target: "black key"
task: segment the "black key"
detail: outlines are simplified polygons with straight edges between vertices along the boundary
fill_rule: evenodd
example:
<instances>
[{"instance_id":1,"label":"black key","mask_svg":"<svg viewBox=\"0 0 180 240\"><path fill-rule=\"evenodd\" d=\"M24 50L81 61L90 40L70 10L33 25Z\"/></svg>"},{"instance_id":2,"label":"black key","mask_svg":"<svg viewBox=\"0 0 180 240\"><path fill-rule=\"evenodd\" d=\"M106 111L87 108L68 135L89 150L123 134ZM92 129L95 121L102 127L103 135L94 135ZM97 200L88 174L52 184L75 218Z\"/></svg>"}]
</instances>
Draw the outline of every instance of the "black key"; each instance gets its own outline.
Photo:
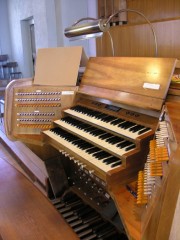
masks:
<instances>
[{"instance_id":1,"label":"black key","mask_svg":"<svg viewBox=\"0 0 180 240\"><path fill-rule=\"evenodd\" d=\"M103 159L111 156L112 155L106 152L105 152L103 153L99 156L95 157L99 160L102 160Z\"/></svg>"},{"instance_id":2,"label":"black key","mask_svg":"<svg viewBox=\"0 0 180 240\"><path fill-rule=\"evenodd\" d=\"M121 143L117 144L117 147L122 148L123 148L131 144L131 142L129 141L124 141Z\"/></svg>"},{"instance_id":3,"label":"black key","mask_svg":"<svg viewBox=\"0 0 180 240\"><path fill-rule=\"evenodd\" d=\"M80 139L76 140L78 141L73 142L73 145L78 146L79 146L85 142L84 140Z\"/></svg>"},{"instance_id":4,"label":"black key","mask_svg":"<svg viewBox=\"0 0 180 240\"><path fill-rule=\"evenodd\" d=\"M136 132L144 128L144 126L138 125L135 126L129 129L131 130L128 131L135 132Z\"/></svg>"},{"instance_id":5,"label":"black key","mask_svg":"<svg viewBox=\"0 0 180 240\"><path fill-rule=\"evenodd\" d=\"M94 118L101 120L102 120L107 117L108 117L108 115L103 113L102 113Z\"/></svg>"},{"instance_id":6,"label":"black key","mask_svg":"<svg viewBox=\"0 0 180 240\"><path fill-rule=\"evenodd\" d=\"M86 221L83 220L82 223L83 221L83 225L80 226L74 229L75 232L77 233L81 231L86 228L90 227L92 225L101 221L100 216L98 219L97 217L93 219L90 219Z\"/></svg>"},{"instance_id":7,"label":"black key","mask_svg":"<svg viewBox=\"0 0 180 240\"><path fill-rule=\"evenodd\" d=\"M90 132L90 133L97 130L95 127L92 126L84 130L86 132Z\"/></svg>"},{"instance_id":8,"label":"black key","mask_svg":"<svg viewBox=\"0 0 180 240\"><path fill-rule=\"evenodd\" d=\"M108 140L105 140L109 143L115 144L121 142L119 141L125 140L119 137L115 136L111 138L106 139Z\"/></svg>"},{"instance_id":9,"label":"black key","mask_svg":"<svg viewBox=\"0 0 180 240\"><path fill-rule=\"evenodd\" d=\"M142 130L137 133L140 134L141 134L146 132L150 130L150 128L144 128L146 129L142 129Z\"/></svg>"},{"instance_id":10,"label":"black key","mask_svg":"<svg viewBox=\"0 0 180 240\"><path fill-rule=\"evenodd\" d=\"M117 125L125 121L126 120L121 119L117 119L111 122L112 125Z\"/></svg>"},{"instance_id":11,"label":"black key","mask_svg":"<svg viewBox=\"0 0 180 240\"><path fill-rule=\"evenodd\" d=\"M87 229L87 230L82 232L78 234L78 236L80 239L85 236L89 234L90 232L91 234L93 230L91 229Z\"/></svg>"},{"instance_id":12,"label":"black key","mask_svg":"<svg viewBox=\"0 0 180 240\"><path fill-rule=\"evenodd\" d=\"M91 135L95 136L99 136L106 133L105 131L98 129L97 130L92 132Z\"/></svg>"},{"instance_id":13,"label":"black key","mask_svg":"<svg viewBox=\"0 0 180 240\"><path fill-rule=\"evenodd\" d=\"M93 154L91 155L95 157L101 156L104 152L103 150L102 150Z\"/></svg>"},{"instance_id":14,"label":"black key","mask_svg":"<svg viewBox=\"0 0 180 240\"><path fill-rule=\"evenodd\" d=\"M104 134L98 137L103 140L106 139L107 139L113 136L113 135L109 133L105 133L107 134Z\"/></svg>"},{"instance_id":15,"label":"black key","mask_svg":"<svg viewBox=\"0 0 180 240\"><path fill-rule=\"evenodd\" d=\"M126 151L128 151L133 149L137 146L134 144L131 145L125 148Z\"/></svg>"},{"instance_id":16,"label":"black key","mask_svg":"<svg viewBox=\"0 0 180 240\"><path fill-rule=\"evenodd\" d=\"M112 116L108 116L104 118L103 117L102 121L107 123L112 121L116 119L116 117Z\"/></svg>"},{"instance_id":17,"label":"black key","mask_svg":"<svg viewBox=\"0 0 180 240\"><path fill-rule=\"evenodd\" d=\"M111 157L106 159L102 161L104 163L108 165L119 160L117 157L113 156Z\"/></svg>"},{"instance_id":18,"label":"black key","mask_svg":"<svg viewBox=\"0 0 180 240\"><path fill-rule=\"evenodd\" d=\"M97 147L94 147L85 151L90 154L101 151L102 150Z\"/></svg>"},{"instance_id":19,"label":"black key","mask_svg":"<svg viewBox=\"0 0 180 240\"><path fill-rule=\"evenodd\" d=\"M114 163L111 165L112 168L118 166L119 166L123 163L120 161L118 161Z\"/></svg>"},{"instance_id":20,"label":"black key","mask_svg":"<svg viewBox=\"0 0 180 240\"><path fill-rule=\"evenodd\" d=\"M120 124L122 125L117 125L124 129L127 129L131 127L136 125L136 124L128 121L124 123Z\"/></svg>"}]
</instances>

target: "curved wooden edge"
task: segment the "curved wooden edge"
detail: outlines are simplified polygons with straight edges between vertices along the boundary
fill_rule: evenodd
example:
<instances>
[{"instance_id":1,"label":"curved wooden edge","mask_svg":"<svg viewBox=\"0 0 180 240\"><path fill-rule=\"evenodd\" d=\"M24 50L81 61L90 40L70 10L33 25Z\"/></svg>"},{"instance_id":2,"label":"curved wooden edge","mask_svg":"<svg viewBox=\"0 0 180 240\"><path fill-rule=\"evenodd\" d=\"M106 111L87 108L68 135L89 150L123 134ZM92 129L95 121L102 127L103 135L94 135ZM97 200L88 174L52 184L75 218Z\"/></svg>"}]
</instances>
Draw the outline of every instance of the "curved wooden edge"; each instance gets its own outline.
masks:
<instances>
[{"instance_id":1,"label":"curved wooden edge","mask_svg":"<svg viewBox=\"0 0 180 240\"><path fill-rule=\"evenodd\" d=\"M16 139L12 134L12 120L13 122L12 116L13 98L13 91L14 87L19 86L19 83L22 86L28 86L32 85L33 79L31 78L25 78L23 79L19 79L11 81L7 86L5 90L5 100L4 115L4 119L5 119L4 123L5 131L7 136L10 140L15 141Z\"/></svg>"}]
</instances>

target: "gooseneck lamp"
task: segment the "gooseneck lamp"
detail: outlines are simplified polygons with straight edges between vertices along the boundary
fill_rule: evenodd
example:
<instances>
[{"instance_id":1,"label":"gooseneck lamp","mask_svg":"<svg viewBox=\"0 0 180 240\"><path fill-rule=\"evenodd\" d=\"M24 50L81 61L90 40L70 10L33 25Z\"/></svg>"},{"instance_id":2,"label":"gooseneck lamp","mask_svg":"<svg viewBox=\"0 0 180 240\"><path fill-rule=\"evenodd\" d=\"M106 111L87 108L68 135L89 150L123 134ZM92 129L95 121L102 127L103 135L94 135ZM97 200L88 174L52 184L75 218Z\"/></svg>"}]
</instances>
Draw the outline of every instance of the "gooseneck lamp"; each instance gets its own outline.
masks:
<instances>
[{"instance_id":1,"label":"gooseneck lamp","mask_svg":"<svg viewBox=\"0 0 180 240\"><path fill-rule=\"evenodd\" d=\"M103 33L108 31L110 27L110 21L117 15L122 13L123 12L130 12L135 13L139 15L145 19L149 26L152 32L154 40L155 48L155 54L156 58L158 55L157 38L152 24L147 18L144 14L136 10L130 9L122 9L118 11L109 16L108 18L104 19L97 19L88 17L86 18L82 18L75 22L71 27L65 28L65 29L64 33L66 37L72 39L70 40L85 39L99 37L100 37L104 34ZM88 22L82 24L78 24L81 22L86 20L88 20Z\"/></svg>"}]
</instances>

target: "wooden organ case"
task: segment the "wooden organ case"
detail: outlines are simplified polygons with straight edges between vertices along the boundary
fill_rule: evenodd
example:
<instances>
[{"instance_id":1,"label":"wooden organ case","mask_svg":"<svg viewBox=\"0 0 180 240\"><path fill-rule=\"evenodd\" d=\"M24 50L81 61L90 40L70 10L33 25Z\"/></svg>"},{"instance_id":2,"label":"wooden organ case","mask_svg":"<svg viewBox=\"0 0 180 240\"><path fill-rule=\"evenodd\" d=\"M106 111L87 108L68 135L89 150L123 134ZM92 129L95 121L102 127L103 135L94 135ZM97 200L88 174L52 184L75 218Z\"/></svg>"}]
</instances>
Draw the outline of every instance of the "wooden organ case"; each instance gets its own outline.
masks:
<instances>
[{"instance_id":1,"label":"wooden organ case","mask_svg":"<svg viewBox=\"0 0 180 240\"><path fill-rule=\"evenodd\" d=\"M147 211L148 200L144 205L143 198L140 194L137 186L139 182L138 173L144 169L149 153L149 143L155 139L162 117L168 119L168 111L162 110L164 105L173 73L176 66L176 59L164 58L149 58L99 57L89 59L87 66L79 87L64 88L41 86L33 86L32 80L18 80L10 85L9 90L13 96L12 104L8 98L8 88L6 96L7 101L14 116L6 109L5 114L6 119L5 124L6 132L11 140L19 139L26 142L26 138L35 143L40 142L46 149L50 146L58 151L57 156L44 160L49 175L48 180L48 196L56 208L74 230L80 239L152 239L156 239L156 226L157 219L161 222L162 209L158 210L158 205L152 200ZM163 175L157 180L158 189L154 195L160 197L162 205L165 198L161 192L167 182L163 184ZM70 93L64 102L61 97L61 110L58 104L63 91ZM148 233L154 229L155 235ZM164 108L169 109L171 103ZM140 204L136 199L140 197Z\"/></svg>"}]
</instances>

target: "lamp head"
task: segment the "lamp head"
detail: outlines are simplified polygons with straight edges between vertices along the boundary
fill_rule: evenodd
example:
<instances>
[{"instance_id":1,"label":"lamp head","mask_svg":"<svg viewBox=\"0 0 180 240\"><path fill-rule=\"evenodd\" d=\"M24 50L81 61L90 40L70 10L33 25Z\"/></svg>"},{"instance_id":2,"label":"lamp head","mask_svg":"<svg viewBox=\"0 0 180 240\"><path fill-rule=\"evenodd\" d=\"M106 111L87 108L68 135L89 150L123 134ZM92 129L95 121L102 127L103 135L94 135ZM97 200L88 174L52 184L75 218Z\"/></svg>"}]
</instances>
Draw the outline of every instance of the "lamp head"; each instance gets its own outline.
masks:
<instances>
[{"instance_id":1,"label":"lamp head","mask_svg":"<svg viewBox=\"0 0 180 240\"><path fill-rule=\"evenodd\" d=\"M70 27L66 28L65 28L64 32L65 36L69 38L82 36L86 35L88 38L88 35L92 35L90 36L93 37L101 36L103 32L109 31L108 30L111 24L107 23L106 25L106 19L100 19L96 20L93 20L93 21L82 24L75 24Z\"/></svg>"}]
</instances>

